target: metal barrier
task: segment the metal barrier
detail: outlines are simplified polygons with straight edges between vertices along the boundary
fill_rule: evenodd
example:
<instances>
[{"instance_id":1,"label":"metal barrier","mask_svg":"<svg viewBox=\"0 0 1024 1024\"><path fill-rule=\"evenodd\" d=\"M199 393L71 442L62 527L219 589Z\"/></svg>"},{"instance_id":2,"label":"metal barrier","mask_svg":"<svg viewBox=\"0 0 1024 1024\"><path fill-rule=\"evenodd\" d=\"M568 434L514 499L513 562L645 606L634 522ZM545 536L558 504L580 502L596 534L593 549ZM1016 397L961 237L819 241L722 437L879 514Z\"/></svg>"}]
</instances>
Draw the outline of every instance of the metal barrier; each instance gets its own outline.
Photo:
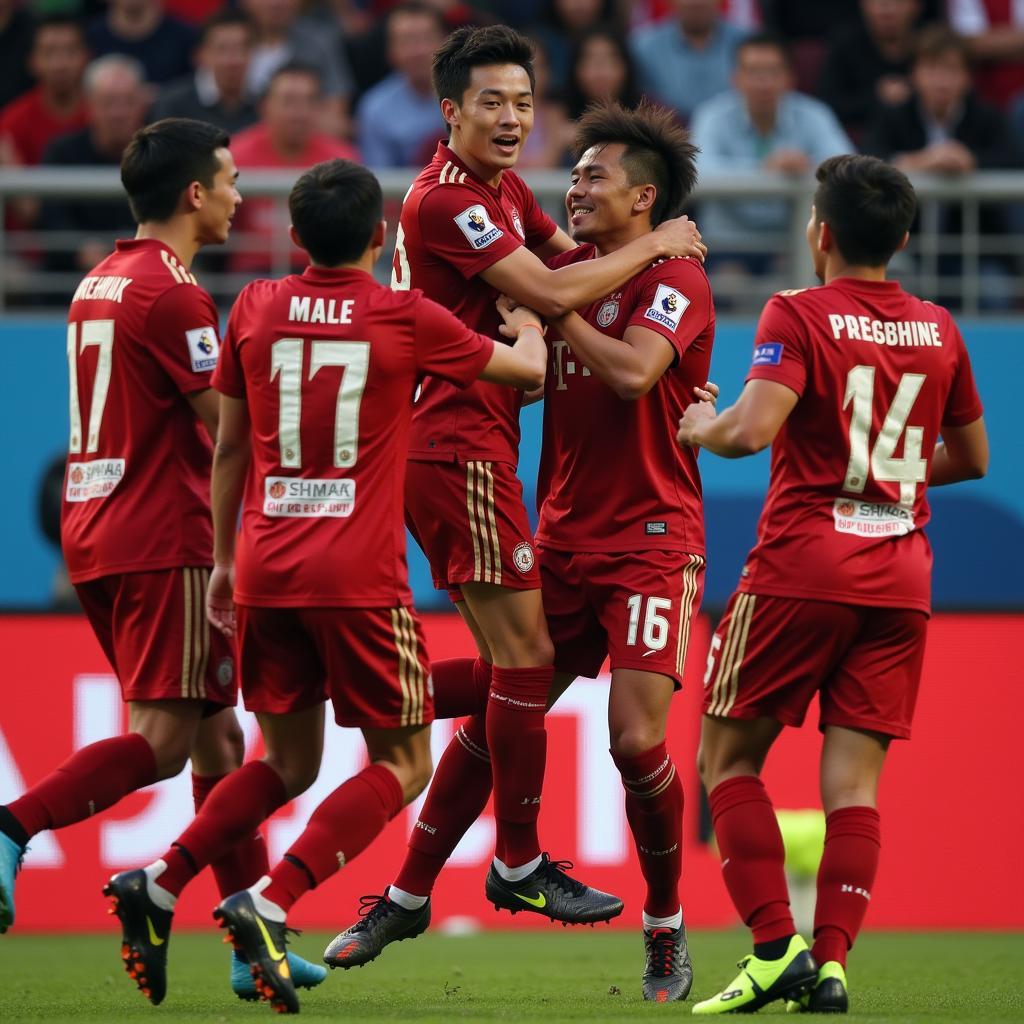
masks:
<instances>
[{"instance_id":1,"label":"metal barrier","mask_svg":"<svg viewBox=\"0 0 1024 1024\"><path fill-rule=\"evenodd\" d=\"M1024 261L1024 172L983 172L961 178L915 177L920 204L920 219L909 246L893 263L893 273L908 289L974 316L1024 309L1024 289L1019 272ZM124 199L116 168L0 169L0 206L6 227L0 235L0 312L58 308L66 304L84 271L87 255L110 248L118 231L49 231L25 226L46 202L92 203ZM692 213L700 224L700 203L710 201L786 200L790 207L789 226L782 232L747 234L741 246L729 245L732 265L708 264L717 304L725 312L754 313L772 292L815 283L804 235L814 184L812 177L791 178L772 174L734 174L703 182L694 196ZM245 282L257 276L280 276L301 265L287 235L286 197L297 175L293 171L244 171L240 184L246 201L272 201L263 232L236 230L224 248L205 252L197 266L205 286L226 307ZM564 224L563 198L568 184L566 171L525 172L524 176L545 209ZM388 170L378 173L384 191L386 216L393 227L413 174L412 170ZM393 236L383 252L377 274L387 280ZM757 273L744 266L744 257L757 258ZM715 255L716 238L707 237L711 255Z\"/></svg>"}]
</instances>

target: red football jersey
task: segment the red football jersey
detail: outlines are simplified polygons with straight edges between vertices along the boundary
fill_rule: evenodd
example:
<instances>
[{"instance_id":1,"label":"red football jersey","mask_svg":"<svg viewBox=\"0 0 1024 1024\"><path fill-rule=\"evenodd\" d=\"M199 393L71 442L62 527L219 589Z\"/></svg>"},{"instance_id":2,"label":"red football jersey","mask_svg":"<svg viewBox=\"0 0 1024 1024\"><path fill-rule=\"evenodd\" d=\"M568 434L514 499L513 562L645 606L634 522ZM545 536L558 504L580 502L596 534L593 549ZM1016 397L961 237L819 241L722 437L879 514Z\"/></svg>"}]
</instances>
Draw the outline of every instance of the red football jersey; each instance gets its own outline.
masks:
<instances>
[{"instance_id":1,"label":"red football jersey","mask_svg":"<svg viewBox=\"0 0 1024 1024\"><path fill-rule=\"evenodd\" d=\"M218 314L213 302L167 246L155 240L118 241L115 252L95 267L79 284L68 312L67 347L70 376L70 439L62 507L62 543L71 581L80 582L116 573L212 564L212 532L209 509L210 439L184 396L207 388L218 356Z\"/></svg>"},{"instance_id":2,"label":"red football jersey","mask_svg":"<svg viewBox=\"0 0 1024 1024\"><path fill-rule=\"evenodd\" d=\"M786 385L801 397L772 445L771 480L754 547L742 572L741 591L930 611L931 550L922 529L931 515L926 497L932 454L943 426L964 426L983 415L964 341L948 310L905 293L896 281L869 282L841 276L824 287L776 295L767 304L757 330L750 379L766 379Z\"/></svg>"},{"instance_id":3,"label":"red football jersey","mask_svg":"<svg viewBox=\"0 0 1024 1024\"><path fill-rule=\"evenodd\" d=\"M530 190L514 172L505 171L496 189L461 166L458 158L445 144L439 144L434 159L413 182L402 207L393 263L392 289L416 288L450 310L471 328L498 339L501 320L494 305L499 293L477 275L524 244L533 249L549 239L557 227L540 208ZM479 382L462 391L446 381L430 378L424 380L413 416L410 458L429 461L480 460L517 464L522 393L508 386Z\"/></svg>"},{"instance_id":4,"label":"red football jersey","mask_svg":"<svg viewBox=\"0 0 1024 1024\"><path fill-rule=\"evenodd\" d=\"M539 543L566 551L619 552L656 549L704 554L704 531L701 484L695 449L682 449L674 442L678 419L694 398L692 388L707 381L716 326L710 285L700 263L689 258L655 262L617 291L578 311L587 323L609 337L621 339L629 326L643 326L663 336L676 352L674 362L647 395L633 402L621 399L582 364L566 342L549 330L551 361L546 379L543 446L538 483L540 517L536 538ZM595 247L588 244L553 258L548 264L554 268L596 257Z\"/></svg>"},{"instance_id":5,"label":"red football jersey","mask_svg":"<svg viewBox=\"0 0 1024 1024\"><path fill-rule=\"evenodd\" d=\"M225 395L246 399L252 422L252 453L236 559L236 598L239 604L276 607L391 607L412 602L407 575L403 501L412 401L418 378L430 373L463 387L475 379L493 354L493 341L466 328L454 315L424 297L420 291L393 292L362 271L313 268L277 281L254 281L241 292L232 310L214 386Z\"/></svg>"}]
</instances>

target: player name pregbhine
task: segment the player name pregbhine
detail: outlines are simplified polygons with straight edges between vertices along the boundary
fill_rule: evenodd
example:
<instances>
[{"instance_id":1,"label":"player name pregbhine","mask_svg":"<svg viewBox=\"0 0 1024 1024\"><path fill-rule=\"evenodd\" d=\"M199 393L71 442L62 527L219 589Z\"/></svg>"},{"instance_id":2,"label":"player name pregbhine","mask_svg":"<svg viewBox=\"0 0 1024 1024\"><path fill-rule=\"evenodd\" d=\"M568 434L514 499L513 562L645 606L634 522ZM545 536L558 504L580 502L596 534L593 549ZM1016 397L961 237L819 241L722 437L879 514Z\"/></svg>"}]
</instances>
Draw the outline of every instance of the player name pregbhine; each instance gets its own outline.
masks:
<instances>
[{"instance_id":1,"label":"player name pregbhine","mask_svg":"<svg viewBox=\"0 0 1024 1024\"><path fill-rule=\"evenodd\" d=\"M122 303L125 290L132 283L133 279L128 277L103 275L104 276L87 276L81 281L74 294L72 301L89 300L105 300Z\"/></svg>"},{"instance_id":2,"label":"player name pregbhine","mask_svg":"<svg viewBox=\"0 0 1024 1024\"><path fill-rule=\"evenodd\" d=\"M882 321L864 316L833 313L828 316L834 338L838 340L844 338L894 347L943 347L937 323L930 321Z\"/></svg>"},{"instance_id":3,"label":"player name pregbhine","mask_svg":"<svg viewBox=\"0 0 1024 1024\"><path fill-rule=\"evenodd\" d=\"M318 518L325 517L350 517L354 508L356 488L356 481L348 479L322 479L270 476L265 479L264 514L270 517Z\"/></svg>"}]
</instances>

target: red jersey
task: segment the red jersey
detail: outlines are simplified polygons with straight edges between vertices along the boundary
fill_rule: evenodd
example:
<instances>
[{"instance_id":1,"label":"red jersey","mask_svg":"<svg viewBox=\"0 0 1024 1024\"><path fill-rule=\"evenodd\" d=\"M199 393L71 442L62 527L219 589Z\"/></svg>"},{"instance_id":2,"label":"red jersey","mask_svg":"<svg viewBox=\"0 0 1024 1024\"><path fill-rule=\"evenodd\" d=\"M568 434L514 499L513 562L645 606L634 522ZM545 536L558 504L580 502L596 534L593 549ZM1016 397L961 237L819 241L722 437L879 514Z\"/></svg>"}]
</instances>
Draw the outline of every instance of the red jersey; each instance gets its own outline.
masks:
<instances>
[{"instance_id":1,"label":"red jersey","mask_svg":"<svg viewBox=\"0 0 1024 1024\"><path fill-rule=\"evenodd\" d=\"M88 120L84 102L80 102L71 114L65 117L59 117L47 106L41 88L38 86L13 101L0 111L0 135L12 145L18 163L26 165L39 165L49 143L58 136L76 131L87 126Z\"/></svg>"},{"instance_id":2,"label":"red jersey","mask_svg":"<svg viewBox=\"0 0 1024 1024\"><path fill-rule=\"evenodd\" d=\"M931 515L926 497L932 455L942 427L967 425L983 415L964 341L948 310L905 293L896 281L869 282L841 276L823 287L773 296L764 310L757 331L750 378L784 383L801 397L773 443L769 491L759 525L757 542L742 572L740 591L930 611L931 550L922 529Z\"/></svg>"},{"instance_id":3,"label":"red jersey","mask_svg":"<svg viewBox=\"0 0 1024 1024\"><path fill-rule=\"evenodd\" d=\"M536 537L538 543L566 551L603 552L670 550L704 554L702 490L695 449L682 449L674 442L678 420L694 398L692 388L707 382L716 325L710 286L701 264L689 258L655 262L620 289L578 311L588 324L607 336L621 340L629 326L642 326L662 335L675 351L673 363L649 392L637 401L625 401L584 366L565 341L548 334L552 363L546 378L543 446L538 483L539 521ZM595 246L587 244L549 260L552 268L597 257Z\"/></svg>"},{"instance_id":4,"label":"red jersey","mask_svg":"<svg viewBox=\"0 0 1024 1024\"><path fill-rule=\"evenodd\" d=\"M433 161L415 178L402 207L393 265L392 289L421 288L426 296L447 307L472 329L496 338L501 320L494 305L499 293L477 275L523 245L533 249L550 239L557 225L540 209L531 191L515 173L505 170L497 189L473 175L447 146L440 143ZM462 391L445 381L429 378L423 384L413 415L410 458L427 461L481 460L516 464L518 459L520 390L481 381Z\"/></svg>"},{"instance_id":5,"label":"red jersey","mask_svg":"<svg viewBox=\"0 0 1024 1024\"><path fill-rule=\"evenodd\" d=\"M211 299L166 245L155 240L118 241L115 252L95 267L79 284L68 312L67 347L70 376L70 439L62 507L62 545L71 580L76 583L116 573L212 565L212 532L209 509L210 439L184 396L207 388L218 356L218 313Z\"/></svg>"},{"instance_id":6,"label":"red jersey","mask_svg":"<svg viewBox=\"0 0 1024 1024\"><path fill-rule=\"evenodd\" d=\"M302 275L253 282L242 291L233 307L214 385L223 394L246 400L252 423L252 452L236 559L236 600L243 605L278 607L391 607L412 603L407 576L403 500L412 400L418 378L430 373L462 387L473 381L492 356L493 341L468 329L449 312L424 297L420 291L393 292L362 271L308 267Z\"/></svg>"}]
</instances>

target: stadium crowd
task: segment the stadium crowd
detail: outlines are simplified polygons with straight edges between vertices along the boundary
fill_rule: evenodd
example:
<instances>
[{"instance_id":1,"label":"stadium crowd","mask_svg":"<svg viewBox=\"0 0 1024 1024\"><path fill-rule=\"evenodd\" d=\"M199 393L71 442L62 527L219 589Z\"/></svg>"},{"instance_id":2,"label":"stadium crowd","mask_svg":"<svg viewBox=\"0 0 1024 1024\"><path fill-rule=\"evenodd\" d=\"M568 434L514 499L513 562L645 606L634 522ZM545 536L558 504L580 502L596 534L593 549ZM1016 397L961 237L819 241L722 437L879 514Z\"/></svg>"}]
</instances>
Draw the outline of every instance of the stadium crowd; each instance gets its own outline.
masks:
<instances>
[{"instance_id":1,"label":"stadium crowd","mask_svg":"<svg viewBox=\"0 0 1024 1024\"><path fill-rule=\"evenodd\" d=\"M242 168L302 168L332 156L355 157L374 169L418 166L428 159L444 126L430 84L431 55L454 27L501 21L528 32L537 50L536 119L519 165L525 168L569 167L572 126L590 102L616 98L630 105L644 95L673 110L702 150L701 172L758 168L802 175L828 155L859 150L891 160L905 169L953 175L1024 164L1024 9L995 0L695 0L481 0L473 5L444 0L243 0L226 4L215 0L0 0L0 165L114 166L135 129L167 115L200 118L229 131ZM20 201L5 213L7 228L78 231L83 239L75 252L33 257L48 269L87 270L114 231L132 227L126 202ZM771 270L772 235L786 222L786 204L736 202L701 210L705 232L715 240L713 269ZM269 269L261 241L274 227L274 206L266 201L247 207L237 228L250 233L248 253L232 255L228 269L244 274ZM1000 234L1002 218L989 217L982 230ZM997 281L1010 267L987 266ZM742 258L731 250L738 239L747 247ZM946 230L958 231L956 215L949 214Z\"/></svg>"}]
</instances>

